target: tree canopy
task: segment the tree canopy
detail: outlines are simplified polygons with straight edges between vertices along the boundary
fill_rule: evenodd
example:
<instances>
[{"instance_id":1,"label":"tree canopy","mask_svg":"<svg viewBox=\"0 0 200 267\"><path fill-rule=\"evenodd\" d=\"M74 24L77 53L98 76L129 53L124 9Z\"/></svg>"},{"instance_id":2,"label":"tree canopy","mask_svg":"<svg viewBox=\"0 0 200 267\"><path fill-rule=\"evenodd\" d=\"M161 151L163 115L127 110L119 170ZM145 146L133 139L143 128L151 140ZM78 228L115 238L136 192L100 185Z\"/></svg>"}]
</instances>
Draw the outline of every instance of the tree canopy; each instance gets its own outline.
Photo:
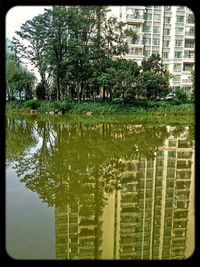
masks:
<instances>
[{"instance_id":1,"label":"tree canopy","mask_svg":"<svg viewBox=\"0 0 200 267\"><path fill-rule=\"evenodd\" d=\"M131 101L141 96L149 99L153 99L158 95L164 95L168 93L169 81L169 73L165 71L159 55L153 55L148 59L144 59L140 68L134 60L127 60L122 58L129 52L127 41L130 37L133 43L137 40L137 34L132 30L130 30L124 22L118 22L116 17L107 17L107 6L86 6L54 6L53 9L46 9L43 14L36 16L31 20L26 21L16 33L17 37L13 39L18 57L22 60L25 59L30 61L33 66L37 68L41 79L37 92L39 98L63 100L76 98L79 102L83 99L87 98L94 99L103 89L103 98L105 98L105 90L111 101L114 98L120 98L124 101ZM154 90L142 83L151 75L152 81L151 87L157 86ZM156 81L159 81L159 88Z\"/></svg>"}]
</instances>

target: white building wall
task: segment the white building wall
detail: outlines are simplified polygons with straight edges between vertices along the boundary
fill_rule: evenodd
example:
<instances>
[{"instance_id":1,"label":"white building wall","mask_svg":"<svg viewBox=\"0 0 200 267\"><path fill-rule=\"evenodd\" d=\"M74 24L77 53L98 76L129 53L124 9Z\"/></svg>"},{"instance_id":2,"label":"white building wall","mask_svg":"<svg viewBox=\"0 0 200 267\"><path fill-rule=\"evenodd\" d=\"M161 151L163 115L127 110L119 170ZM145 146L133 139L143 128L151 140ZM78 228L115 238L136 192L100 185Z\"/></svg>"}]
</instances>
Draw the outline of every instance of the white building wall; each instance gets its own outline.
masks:
<instances>
[{"instance_id":1,"label":"white building wall","mask_svg":"<svg viewBox=\"0 0 200 267\"><path fill-rule=\"evenodd\" d=\"M116 16L119 21L127 22L129 26L137 28L139 40L134 44L129 44L130 51L124 58L135 60L140 66L144 57L147 58L153 53L158 51L166 68L173 76L170 82L170 87L185 87L189 90L192 86L192 82L190 79L190 67L194 67L194 63L195 59L193 54L195 49L190 47L185 48L185 40L191 40L192 43L195 39L191 32L191 27L194 27L194 23L187 23L187 18L188 14L194 14L191 10L186 7L180 6L110 6L110 11L108 15ZM137 10L139 11L139 15L143 16L143 19L136 19L132 14ZM184 16L184 22L177 22L177 16ZM146 12L153 15L151 19L145 19ZM182 52L180 58L175 58L175 52ZM182 45L178 46L176 40L182 41ZM146 31L145 27L150 27L150 32ZM156 27L160 27L159 32L156 33ZM157 46L155 39L159 39L159 43ZM166 42L169 41L169 46L166 48ZM170 33L166 35L166 33L169 28ZM160 13L160 21L157 19ZM184 32L178 32L182 28ZM170 20L169 24L166 20Z\"/></svg>"}]
</instances>

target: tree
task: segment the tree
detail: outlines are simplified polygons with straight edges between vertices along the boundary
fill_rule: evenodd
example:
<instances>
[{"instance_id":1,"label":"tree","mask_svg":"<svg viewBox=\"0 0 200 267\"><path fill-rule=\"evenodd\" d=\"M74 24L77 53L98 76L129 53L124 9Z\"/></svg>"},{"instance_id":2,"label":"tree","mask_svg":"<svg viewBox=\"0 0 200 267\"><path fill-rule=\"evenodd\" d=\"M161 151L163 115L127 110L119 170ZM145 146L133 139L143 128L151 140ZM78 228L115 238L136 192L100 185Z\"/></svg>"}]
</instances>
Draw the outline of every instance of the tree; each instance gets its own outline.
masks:
<instances>
[{"instance_id":1,"label":"tree","mask_svg":"<svg viewBox=\"0 0 200 267\"><path fill-rule=\"evenodd\" d=\"M154 100L157 98L165 97L170 91L170 89L168 83L168 79L164 76L163 75L158 73L154 73L150 71L145 71L140 74L138 80L138 85L137 87L138 91L138 95L146 98L149 100Z\"/></svg>"},{"instance_id":2,"label":"tree","mask_svg":"<svg viewBox=\"0 0 200 267\"><path fill-rule=\"evenodd\" d=\"M20 101L22 99L22 95L24 95L25 99L30 99L32 96L32 87L36 79L33 73L24 68L15 54L10 54L8 53L6 57L6 78L7 84L6 89L8 100L9 101L14 99L14 98L19 96Z\"/></svg>"},{"instance_id":3,"label":"tree","mask_svg":"<svg viewBox=\"0 0 200 267\"><path fill-rule=\"evenodd\" d=\"M41 78L41 81L47 93L48 90L50 73L50 69L48 63L48 51L47 47L46 24L48 21L46 13L41 15L36 16L31 20L27 20L21 27L19 31L16 31L17 37L13 37L13 42L16 48L16 53L18 57L19 57L21 61L25 60L30 62L33 66L37 68Z\"/></svg>"},{"instance_id":4,"label":"tree","mask_svg":"<svg viewBox=\"0 0 200 267\"><path fill-rule=\"evenodd\" d=\"M165 73L164 66L161 61L161 58L159 54L152 54L148 59L144 58L141 65L143 71L150 71L156 73Z\"/></svg>"},{"instance_id":5,"label":"tree","mask_svg":"<svg viewBox=\"0 0 200 267\"><path fill-rule=\"evenodd\" d=\"M101 59L96 59L95 61L99 62L99 67L100 73L106 73L110 66L109 66L111 61L116 59L119 58L127 53L128 53L128 45L126 41L126 37L132 37L134 43L137 37L137 36L133 31L129 30L126 29L126 24L122 22L118 22L116 17L110 17L109 18L105 20L102 24L101 31L101 43L100 41L101 46L99 48L101 51ZM103 91L103 98L105 98L105 88L102 83ZM112 75L114 69L110 69L110 75ZM109 96L112 96L111 92Z\"/></svg>"},{"instance_id":6,"label":"tree","mask_svg":"<svg viewBox=\"0 0 200 267\"><path fill-rule=\"evenodd\" d=\"M63 100L66 95L74 98L75 93L79 102L89 92L94 97L97 91L97 85L100 86L104 85L99 83L99 76L106 73L107 76L112 75L112 69L105 71L110 68L108 61L115 60L128 52L128 47L126 39L128 37L135 41L137 36L132 30L126 29L126 24L122 22L118 22L116 17L106 18L107 8L103 6L72 6L68 7L62 6L54 6L52 10L46 9L44 13L35 17L31 20L26 21L16 33L18 38L13 38L17 53L22 60L28 60L38 69L41 79L41 88L45 89L46 94L50 99L50 83L54 82L57 100ZM94 94L92 91L92 83L94 86Z\"/></svg>"},{"instance_id":7,"label":"tree","mask_svg":"<svg viewBox=\"0 0 200 267\"><path fill-rule=\"evenodd\" d=\"M192 82L192 97L194 100L195 94L195 71L193 68L190 73Z\"/></svg>"},{"instance_id":8,"label":"tree","mask_svg":"<svg viewBox=\"0 0 200 267\"><path fill-rule=\"evenodd\" d=\"M135 85L136 83L136 79L139 74L139 69L140 69L137 64L137 63L132 60L118 59L120 60L114 61L116 70L115 83L116 81L114 88L114 96L117 97L121 97L123 100L128 102L135 99L136 93L136 89Z\"/></svg>"}]
</instances>

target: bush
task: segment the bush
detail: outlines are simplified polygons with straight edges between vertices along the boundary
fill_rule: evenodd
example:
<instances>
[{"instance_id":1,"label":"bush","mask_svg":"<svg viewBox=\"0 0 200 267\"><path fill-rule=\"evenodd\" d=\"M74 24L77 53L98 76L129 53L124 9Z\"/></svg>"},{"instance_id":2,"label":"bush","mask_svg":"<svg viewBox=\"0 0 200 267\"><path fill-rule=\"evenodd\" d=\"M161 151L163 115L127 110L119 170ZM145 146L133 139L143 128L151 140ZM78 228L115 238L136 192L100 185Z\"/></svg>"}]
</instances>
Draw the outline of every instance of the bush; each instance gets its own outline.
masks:
<instances>
[{"instance_id":1,"label":"bush","mask_svg":"<svg viewBox=\"0 0 200 267\"><path fill-rule=\"evenodd\" d=\"M181 88L177 88L175 92L176 97L179 101L183 102L187 102L188 96L186 92Z\"/></svg>"},{"instance_id":2,"label":"bush","mask_svg":"<svg viewBox=\"0 0 200 267\"><path fill-rule=\"evenodd\" d=\"M124 101L123 98L113 98L112 103L116 104L120 104L125 102Z\"/></svg>"},{"instance_id":3,"label":"bush","mask_svg":"<svg viewBox=\"0 0 200 267\"><path fill-rule=\"evenodd\" d=\"M158 107L158 103L154 101L148 100L146 102L146 107L149 108L153 108Z\"/></svg>"},{"instance_id":4,"label":"bush","mask_svg":"<svg viewBox=\"0 0 200 267\"><path fill-rule=\"evenodd\" d=\"M69 101L64 101L63 103L62 101L61 107L64 111L68 111L73 107L73 103Z\"/></svg>"},{"instance_id":5,"label":"bush","mask_svg":"<svg viewBox=\"0 0 200 267\"><path fill-rule=\"evenodd\" d=\"M39 101L36 99L33 99L25 101L23 105L24 105L24 107L33 109L37 109L40 105Z\"/></svg>"},{"instance_id":6,"label":"bush","mask_svg":"<svg viewBox=\"0 0 200 267\"><path fill-rule=\"evenodd\" d=\"M8 109L12 109L21 108L21 104L20 101L14 100L16 101L6 102L6 106Z\"/></svg>"}]
</instances>

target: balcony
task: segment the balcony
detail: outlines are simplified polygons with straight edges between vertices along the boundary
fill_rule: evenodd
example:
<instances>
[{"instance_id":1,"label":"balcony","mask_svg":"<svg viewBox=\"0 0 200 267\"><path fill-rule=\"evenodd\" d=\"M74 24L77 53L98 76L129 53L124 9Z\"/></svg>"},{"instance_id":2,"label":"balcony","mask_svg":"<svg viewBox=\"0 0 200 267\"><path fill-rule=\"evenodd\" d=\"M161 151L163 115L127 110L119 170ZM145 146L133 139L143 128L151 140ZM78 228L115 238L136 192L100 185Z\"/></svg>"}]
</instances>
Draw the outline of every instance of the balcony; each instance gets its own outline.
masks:
<instances>
[{"instance_id":1,"label":"balcony","mask_svg":"<svg viewBox=\"0 0 200 267\"><path fill-rule=\"evenodd\" d=\"M186 56L184 54L183 61L183 62L190 63L194 63L195 59L195 58L193 55L192 57ZM190 71L192 68L189 70L183 70L186 71Z\"/></svg>"},{"instance_id":2,"label":"balcony","mask_svg":"<svg viewBox=\"0 0 200 267\"><path fill-rule=\"evenodd\" d=\"M187 19L186 22L188 24L194 24L195 22L195 20L193 19Z\"/></svg>"},{"instance_id":3,"label":"balcony","mask_svg":"<svg viewBox=\"0 0 200 267\"><path fill-rule=\"evenodd\" d=\"M194 14L187 14L186 19L186 23L189 24L194 24L195 23L195 19Z\"/></svg>"},{"instance_id":4,"label":"balcony","mask_svg":"<svg viewBox=\"0 0 200 267\"><path fill-rule=\"evenodd\" d=\"M190 38L188 39L193 38L195 37L195 31L193 30L189 31L186 31L185 34L185 39Z\"/></svg>"},{"instance_id":5,"label":"balcony","mask_svg":"<svg viewBox=\"0 0 200 267\"><path fill-rule=\"evenodd\" d=\"M128 14L126 15L127 23L132 24L139 24L144 23L144 16L142 15L132 14Z\"/></svg>"},{"instance_id":6,"label":"balcony","mask_svg":"<svg viewBox=\"0 0 200 267\"><path fill-rule=\"evenodd\" d=\"M182 79L182 84L188 84L189 85L190 84L191 86L192 82L190 79Z\"/></svg>"}]
</instances>

